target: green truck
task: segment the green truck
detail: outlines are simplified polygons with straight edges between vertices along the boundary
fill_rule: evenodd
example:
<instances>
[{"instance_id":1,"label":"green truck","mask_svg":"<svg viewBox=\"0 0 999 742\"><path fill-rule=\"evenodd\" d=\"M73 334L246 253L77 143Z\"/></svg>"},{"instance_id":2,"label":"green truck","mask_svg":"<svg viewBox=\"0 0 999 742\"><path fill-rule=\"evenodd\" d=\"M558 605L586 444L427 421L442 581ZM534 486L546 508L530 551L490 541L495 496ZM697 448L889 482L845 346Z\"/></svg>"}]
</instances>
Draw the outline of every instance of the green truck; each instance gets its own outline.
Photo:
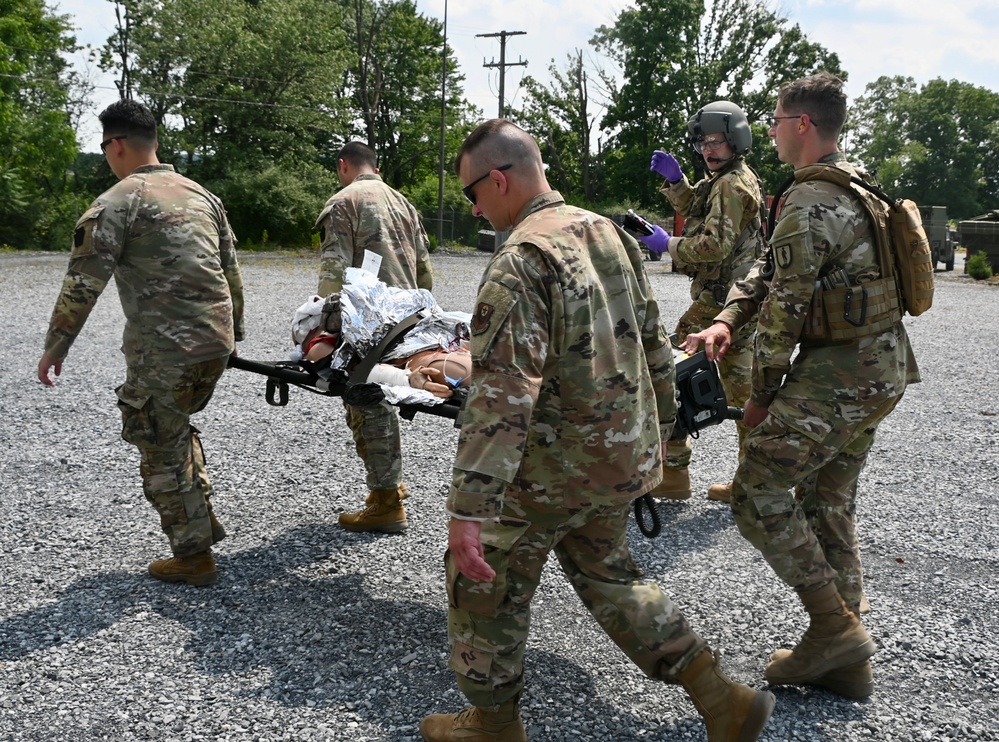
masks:
<instances>
[{"instance_id":1,"label":"green truck","mask_svg":"<svg viewBox=\"0 0 999 742\"><path fill-rule=\"evenodd\" d=\"M931 246L934 269L942 262L946 271L952 271L954 266L956 242L953 231L948 226L946 206L920 206L919 210L921 215L924 229Z\"/></svg>"}]
</instances>

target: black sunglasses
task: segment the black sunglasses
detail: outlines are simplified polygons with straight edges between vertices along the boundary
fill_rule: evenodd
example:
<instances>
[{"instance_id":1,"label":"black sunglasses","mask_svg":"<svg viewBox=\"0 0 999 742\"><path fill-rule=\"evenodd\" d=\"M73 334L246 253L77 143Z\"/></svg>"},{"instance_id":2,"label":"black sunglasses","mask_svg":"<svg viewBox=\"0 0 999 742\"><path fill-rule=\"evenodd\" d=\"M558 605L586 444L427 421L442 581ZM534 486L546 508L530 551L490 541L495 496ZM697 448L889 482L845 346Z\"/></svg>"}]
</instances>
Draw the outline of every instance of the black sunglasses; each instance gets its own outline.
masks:
<instances>
[{"instance_id":1,"label":"black sunglasses","mask_svg":"<svg viewBox=\"0 0 999 742\"><path fill-rule=\"evenodd\" d=\"M119 135L110 137L100 143L100 148L102 153L106 153L106 148L112 141L117 140L121 140L128 139L128 135Z\"/></svg>"},{"instance_id":2,"label":"black sunglasses","mask_svg":"<svg viewBox=\"0 0 999 742\"><path fill-rule=\"evenodd\" d=\"M500 171L505 171L510 169L514 165L511 163L495 168L491 169L483 175L477 178L461 189L466 198L472 205L476 205L476 197L474 191L474 186L489 176L493 170Z\"/></svg>"}]
</instances>

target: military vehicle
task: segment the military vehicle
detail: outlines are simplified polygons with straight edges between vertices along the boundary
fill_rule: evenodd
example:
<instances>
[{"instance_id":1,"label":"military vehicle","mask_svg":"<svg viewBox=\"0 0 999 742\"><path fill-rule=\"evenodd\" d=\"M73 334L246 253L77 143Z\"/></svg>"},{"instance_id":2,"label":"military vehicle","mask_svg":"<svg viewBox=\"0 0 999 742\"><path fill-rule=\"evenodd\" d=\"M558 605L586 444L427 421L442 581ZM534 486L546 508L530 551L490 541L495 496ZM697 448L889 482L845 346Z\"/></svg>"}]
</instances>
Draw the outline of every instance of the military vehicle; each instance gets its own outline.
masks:
<instances>
[{"instance_id":1,"label":"military vehicle","mask_svg":"<svg viewBox=\"0 0 999 742\"><path fill-rule=\"evenodd\" d=\"M953 238L953 231L948 227L946 207L942 206L920 206L919 210L921 215L924 229L931 246L934 270L939 262L943 262L946 271L952 271L954 266L956 242Z\"/></svg>"},{"instance_id":2,"label":"military vehicle","mask_svg":"<svg viewBox=\"0 0 999 742\"><path fill-rule=\"evenodd\" d=\"M958 229L961 245L967 249L966 259L970 259L976 252L984 252L992 266L995 274L999 274L999 209L987 213L958 223ZM967 263L964 271L967 272Z\"/></svg>"}]
</instances>

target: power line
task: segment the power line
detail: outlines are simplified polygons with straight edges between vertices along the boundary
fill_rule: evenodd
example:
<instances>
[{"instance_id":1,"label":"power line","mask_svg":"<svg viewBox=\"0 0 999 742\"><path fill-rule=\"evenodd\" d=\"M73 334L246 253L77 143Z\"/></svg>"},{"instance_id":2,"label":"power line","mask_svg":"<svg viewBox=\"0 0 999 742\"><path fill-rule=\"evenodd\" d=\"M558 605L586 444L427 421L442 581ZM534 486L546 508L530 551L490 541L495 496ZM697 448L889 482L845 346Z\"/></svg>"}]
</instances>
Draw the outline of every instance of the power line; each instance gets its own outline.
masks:
<instances>
[{"instance_id":1,"label":"power line","mask_svg":"<svg viewBox=\"0 0 999 742\"><path fill-rule=\"evenodd\" d=\"M324 113L315 107L261 102L184 94L170 92L156 91L158 94L173 98L179 102L188 100L197 101L226 103L238 106L248 106L262 108L271 108L302 111L314 113ZM6 78L15 79L25 83L46 84L60 84L59 81L43 78L30 78L12 74L0 73L0 78ZM434 114L415 114L407 115L407 120L415 120L438 121L438 117ZM104 86L93 86L93 90L110 90L117 91L118 87Z\"/></svg>"},{"instance_id":2,"label":"power line","mask_svg":"<svg viewBox=\"0 0 999 742\"><path fill-rule=\"evenodd\" d=\"M515 66L522 66L526 67L528 63L518 57L519 62L506 62L506 40L508 36L519 35L525 35L527 32L516 31L512 32L504 31L488 34L476 34L477 37L491 38L496 37L500 37L500 61L487 63L483 59L483 67L488 68L499 68L500 73L499 86L499 101L498 114L499 118L503 118L505 109L504 102L505 80L505 75L506 67Z\"/></svg>"}]
</instances>

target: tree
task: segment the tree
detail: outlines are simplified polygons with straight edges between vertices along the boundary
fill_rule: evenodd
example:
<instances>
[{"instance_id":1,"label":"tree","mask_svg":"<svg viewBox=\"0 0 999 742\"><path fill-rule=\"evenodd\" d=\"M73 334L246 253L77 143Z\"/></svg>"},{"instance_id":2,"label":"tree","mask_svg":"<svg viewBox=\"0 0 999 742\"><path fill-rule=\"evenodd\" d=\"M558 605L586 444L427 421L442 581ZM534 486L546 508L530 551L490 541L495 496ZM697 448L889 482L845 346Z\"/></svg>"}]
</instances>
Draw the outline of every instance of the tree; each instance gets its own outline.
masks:
<instances>
[{"instance_id":1,"label":"tree","mask_svg":"<svg viewBox=\"0 0 999 742\"><path fill-rule=\"evenodd\" d=\"M648 171L649 155L656 148L674 152L692 179L701 177L704 165L685 144L686 120L704 104L721 99L732 100L745 110L751 121L758 122L774 109L779 83L822 69L846 77L839 67L838 57L806 39L801 29L758 0L714 0L707 5L697 0L637 0L635 7L621 11L613 26L599 28L592 42L620 67L621 84L607 76L610 101L602 125L614 132L614 153L607 158L608 189L650 205L662 202L655 189L658 184ZM770 148L759 146L760 136L748 160L761 172L769 191L783 178ZM762 135L764 127L756 126L755 132Z\"/></svg>"},{"instance_id":2,"label":"tree","mask_svg":"<svg viewBox=\"0 0 999 742\"><path fill-rule=\"evenodd\" d=\"M553 82L547 87L530 76L521 81L526 93L524 110L521 115L525 128L538 140L560 190L566 198L579 197L584 205L594 205L599 196L597 172L601 153L593 151L592 135L597 122L597 114L592 111L589 85L590 81L584 63L582 50L576 49L567 59L565 71L560 71L552 60L549 69Z\"/></svg>"},{"instance_id":3,"label":"tree","mask_svg":"<svg viewBox=\"0 0 999 742\"><path fill-rule=\"evenodd\" d=\"M932 80L918 90L912 77L882 77L867 86L865 93L851 107L850 118L855 124L849 139L855 154L868 168L876 172L881 183L893 195L909 198L921 204L947 206L950 218L962 218L982 213L999 199L999 175L996 171L999 127L999 94L958 81Z\"/></svg>"},{"instance_id":4,"label":"tree","mask_svg":"<svg viewBox=\"0 0 999 742\"><path fill-rule=\"evenodd\" d=\"M441 52L443 44L443 26L439 21L418 14L413 0L390 0L386 3L367 0L341 0L344 6L345 31L351 55L341 94L355 116L349 134L364 141L378 153L382 177L397 189L418 182L439 169L440 94ZM459 73L452 51L448 47L446 68L447 150L456 151L461 140L457 135L469 128L470 118L476 111L463 100L462 83L465 77Z\"/></svg>"},{"instance_id":5,"label":"tree","mask_svg":"<svg viewBox=\"0 0 999 742\"><path fill-rule=\"evenodd\" d=\"M42 0L0 0L0 214L0 244L25 249L54 249L67 246L81 200L71 192L68 169L78 152L69 113L69 90L73 81L61 54L75 51L77 47L66 16L51 15Z\"/></svg>"},{"instance_id":6,"label":"tree","mask_svg":"<svg viewBox=\"0 0 999 742\"><path fill-rule=\"evenodd\" d=\"M443 38L441 25L418 14L411 0L376 3L369 0L226 0L117 0L120 27L104 48L103 66L120 71L122 92L130 91L150 106L161 125L161 158L178 165L224 198L237 234L255 240L302 242L312 230L313 220L334 188L335 156L344 142L360 136L379 152L384 179L399 188L438 173L440 116L439 70ZM469 110L462 97L457 66L448 50L449 137L455 150Z\"/></svg>"}]
</instances>

